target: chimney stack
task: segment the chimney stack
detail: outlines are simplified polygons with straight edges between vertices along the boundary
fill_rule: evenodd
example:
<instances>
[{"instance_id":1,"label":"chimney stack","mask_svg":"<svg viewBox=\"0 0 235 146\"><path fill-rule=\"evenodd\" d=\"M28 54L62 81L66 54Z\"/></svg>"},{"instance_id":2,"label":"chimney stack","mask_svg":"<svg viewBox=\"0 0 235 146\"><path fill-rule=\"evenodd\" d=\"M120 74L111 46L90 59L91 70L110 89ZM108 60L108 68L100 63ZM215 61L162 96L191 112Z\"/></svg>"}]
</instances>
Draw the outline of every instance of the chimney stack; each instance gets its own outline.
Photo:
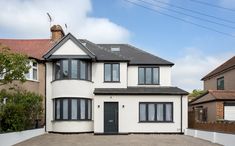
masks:
<instances>
[{"instance_id":1,"label":"chimney stack","mask_svg":"<svg viewBox=\"0 0 235 146\"><path fill-rule=\"evenodd\" d=\"M53 25L50 30L51 30L51 39L53 42L57 42L59 40L65 35L63 30L61 26L59 25Z\"/></svg>"}]
</instances>

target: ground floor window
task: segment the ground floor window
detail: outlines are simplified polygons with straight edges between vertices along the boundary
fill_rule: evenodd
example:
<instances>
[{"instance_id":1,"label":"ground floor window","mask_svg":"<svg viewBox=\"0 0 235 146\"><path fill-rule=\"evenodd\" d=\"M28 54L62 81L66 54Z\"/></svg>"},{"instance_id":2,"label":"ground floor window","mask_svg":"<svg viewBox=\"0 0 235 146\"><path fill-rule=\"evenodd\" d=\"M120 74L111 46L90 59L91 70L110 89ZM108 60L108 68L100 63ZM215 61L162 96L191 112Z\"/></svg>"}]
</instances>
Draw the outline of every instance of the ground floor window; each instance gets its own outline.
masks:
<instances>
[{"instance_id":1,"label":"ground floor window","mask_svg":"<svg viewBox=\"0 0 235 146\"><path fill-rule=\"evenodd\" d=\"M172 122L173 120L173 103L171 102L140 102L139 105L139 121L142 122Z\"/></svg>"},{"instance_id":2,"label":"ground floor window","mask_svg":"<svg viewBox=\"0 0 235 146\"><path fill-rule=\"evenodd\" d=\"M57 120L91 120L91 111L92 106L91 103L91 99L79 98L58 98L54 99L54 119Z\"/></svg>"}]
</instances>

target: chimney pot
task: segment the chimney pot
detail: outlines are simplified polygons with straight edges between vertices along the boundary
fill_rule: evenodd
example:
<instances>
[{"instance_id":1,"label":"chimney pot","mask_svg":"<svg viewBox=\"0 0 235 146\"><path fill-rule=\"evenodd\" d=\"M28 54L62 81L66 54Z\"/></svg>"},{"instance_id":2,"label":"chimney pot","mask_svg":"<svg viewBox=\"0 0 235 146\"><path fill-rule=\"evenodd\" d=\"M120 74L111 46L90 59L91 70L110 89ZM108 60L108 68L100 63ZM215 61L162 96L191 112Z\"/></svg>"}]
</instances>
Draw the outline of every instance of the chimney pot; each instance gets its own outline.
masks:
<instances>
[{"instance_id":1,"label":"chimney pot","mask_svg":"<svg viewBox=\"0 0 235 146\"><path fill-rule=\"evenodd\" d=\"M63 30L61 26L59 25L53 25L50 30L51 30L51 39L53 42L57 42L59 40L65 35Z\"/></svg>"}]
</instances>

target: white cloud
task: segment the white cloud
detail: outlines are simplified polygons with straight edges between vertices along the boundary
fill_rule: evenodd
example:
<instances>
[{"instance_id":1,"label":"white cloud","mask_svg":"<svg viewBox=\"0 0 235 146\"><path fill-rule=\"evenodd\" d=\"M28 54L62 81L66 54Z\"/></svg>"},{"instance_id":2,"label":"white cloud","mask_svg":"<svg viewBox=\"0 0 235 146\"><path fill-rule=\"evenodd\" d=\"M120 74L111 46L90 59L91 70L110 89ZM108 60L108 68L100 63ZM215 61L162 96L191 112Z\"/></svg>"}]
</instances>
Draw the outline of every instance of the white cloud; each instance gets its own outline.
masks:
<instances>
[{"instance_id":1,"label":"white cloud","mask_svg":"<svg viewBox=\"0 0 235 146\"><path fill-rule=\"evenodd\" d=\"M224 7L231 8L235 8L235 1L233 0L219 0L219 4Z\"/></svg>"},{"instance_id":2,"label":"white cloud","mask_svg":"<svg viewBox=\"0 0 235 146\"><path fill-rule=\"evenodd\" d=\"M200 49L192 48L187 48L182 56L183 57L177 58L174 60L175 66L173 67L172 74L172 79L173 85L178 86L190 92L194 89L203 89L203 83L201 80L202 76L203 77L211 71L227 60L232 56L232 53L224 53L217 56L213 56L204 54Z\"/></svg>"},{"instance_id":3,"label":"white cloud","mask_svg":"<svg viewBox=\"0 0 235 146\"><path fill-rule=\"evenodd\" d=\"M76 37L81 38L85 38L95 42L127 42L130 34L128 30L123 27L116 24L105 18L97 18L89 16L89 14L92 10L91 0L39 0L1 0L0 3L1 7L0 20L0 32L3 36L5 32L5 34L13 36L16 38L47 38L50 36L49 27L49 23L48 18L46 14L48 12L52 15L53 19L53 24L61 24L62 26L66 23L68 26L68 31L75 35Z\"/></svg>"}]
</instances>

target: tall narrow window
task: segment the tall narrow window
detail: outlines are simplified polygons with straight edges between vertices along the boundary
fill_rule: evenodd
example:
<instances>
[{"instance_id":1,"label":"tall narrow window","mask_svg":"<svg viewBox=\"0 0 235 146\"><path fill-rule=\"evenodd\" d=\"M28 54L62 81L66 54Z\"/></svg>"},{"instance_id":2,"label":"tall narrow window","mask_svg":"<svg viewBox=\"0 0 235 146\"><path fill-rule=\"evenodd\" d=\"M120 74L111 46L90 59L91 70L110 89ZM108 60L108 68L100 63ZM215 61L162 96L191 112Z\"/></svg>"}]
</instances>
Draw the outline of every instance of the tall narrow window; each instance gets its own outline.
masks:
<instances>
[{"instance_id":1,"label":"tall narrow window","mask_svg":"<svg viewBox=\"0 0 235 146\"><path fill-rule=\"evenodd\" d=\"M33 73L33 80L37 80L38 78L38 64L35 62L31 63L34 65L32 65Z\"/></svg>"},{"instance_id":2,"label":"tall narrow window","mask_svg":"<svg viewBox=\"0 0 235 146\"><path fill-rule=\"evenodd\" d=\"M86 63L84 61L80 61L80 79L86 79Z\"/></svg>"},{"instance_id":3,"label":"tall narrow window","mask_svg":"<svg viewBox=\"0 0 235 146\"><path fill-rule=\"evenodd\" d=\"M56 103L56 113L55 116L56 114L56 119L60 119L60 100L57 100Z\"/></svg>"},{"instance_id":4,"label":"tall narrow window","mask_svg":"<svg viewBox=\"0 0 235 146\"><path fill-rule=\"evenodd\" d=\"M77 114L78 111L77 108L78 108L77 103L78 103L76 99L72 99L71 102L72 109L71 112L71 119L74 119L72 120L77 119L78 112Z\"/></svg>"},{"instance_id":5,"label":"tall narrow window","mask_svg":"<svg viewBox=\"0 0 235 146\"><path fill-rule=\"evenodd\" d=\"M154 85L159 84L159 68L157 67L139 67L139 71L138 76L139 83L137 84L144 85Z\"/></svg>"},{"instance_id":6,"label":"tall narrow window","mask_svg":"<svg viewBox=\"0 0 235 146\"><path fill-rule=\"evenodd\" d=\"M217 81L217 90L224 90L224 77L220 77L222 78L218 78Z\"/></svg>"},{"instance_id":7,"label":"tall narrow window","mask_svg":"<svg viewBox=\"0 0 235 146\"><path fill-rule=\"evenodd\" d=\"M104 66L104 81L107 82L116 82L120 81L120 64L114 63L105 63Z\"/></svg>"},{"instance_id":8,"label":"tall narrow window","mask_svg":"<svg viewBox=\"0 0 235 146\"><path fill-rule=\"evenodd\" d=\"M38 63L32 60L31 62L30 60L30 63L28 65L30 68L27 74L25 74L26 79L31 80L37 81L38 79Z\"/></svg>"},{"instance_id":9,"label":"tall narrow window","mask_svg":"<svg viewBox=\"0 0 235 146\"><path fill-rule=\"evenodd\" d=\"M140 105L140 121L146 121L146 104L142 103Z\"/></svg>"},{"instance_id":10,"label":"tall narrow window","mask_svg":"<svg viewBox=\"0 0 235 146\"><path fill-rule=\"evenodd\" d=\"M78 61L76 60L71 60L71 78L73 79L77 79L78 77Z\"/></svg>"},{"instance_id":11,"label":"tall narrow window","mask_svg":"<svg viewBox=\"0 0 235 146\"><path fill-rule=\"evenodd\" d=\"M85 119L85 101L86 100L82 99L80 101L80 117L81 119Z\"/></svg>"},{"instance_id":12,"label":"tall narrow window","mask_svg":"<svg viewBox=\"0 0 235 146\"><path fill-rule=\"evenodd\" d=\"M153 104L148 104L148 120L150 121L154 121L155 119L155 105Z\"/></svg>"},{"instance_id":13,"label":"tall narrow window","mask_svg":"<svg viewBox=\"0 0 235 146\"><path fill-rule=\"evenodd\" d=\"M164 120L163 115L164 111L163 110L163 104L157 104L157 121L163 121Z\"/></svg>"},{"instance_id":14,"label":"tall narrow window","mask_svg":"<svg viewBox=\"0 0 235 146\"><path fill-rule=\"evenodd\" d=\"M166 111L165 109L166 115L165 120L168 121L172 121L172 105L170 104L165 104Z\"/></svg>"},{"instance_id":15,"label":"tall narrow window","mask_svg":"<svg viewBox=\"0 0 235 146\"><path fill-rule=\"evenodd\" d=\"M91 106L91 100L88 100L88 112L87 110L88 115L88 119L91 119L91 108L92 104Z\"/></svg>"},{"instance_id":16,"label":"tall narrow window","mask_svg":"<svg viewBox=\"0 0 235 146\"><path fill-rule=\"evenodd\" d=\"M60 79L61 75L61 68L60 61L57 61L55 64L55 79Z\"/></svg>"},{"instance_id":17,"label":"tall narrow window","mask_svg":"<svg viewBox=\"0 0 235 146\"><path fill-rule=\"evenodd\" d=\"M68 99L63 99L63 119L68 119Z\"/></svg>"},{"instance_id":18,"label":"tall narrow window","mask_svg":"<svg viewBox=\"0 0 235 146\"><path fill-rule=\"evenodd\" d=\"M69 78L68 74L69 76L68 64L68 60L63 60L62 63L63 68L63 72L61 73L63 73L62 77L64 78L62 79L68 79Z\"/></svg>"}]
</instances>

